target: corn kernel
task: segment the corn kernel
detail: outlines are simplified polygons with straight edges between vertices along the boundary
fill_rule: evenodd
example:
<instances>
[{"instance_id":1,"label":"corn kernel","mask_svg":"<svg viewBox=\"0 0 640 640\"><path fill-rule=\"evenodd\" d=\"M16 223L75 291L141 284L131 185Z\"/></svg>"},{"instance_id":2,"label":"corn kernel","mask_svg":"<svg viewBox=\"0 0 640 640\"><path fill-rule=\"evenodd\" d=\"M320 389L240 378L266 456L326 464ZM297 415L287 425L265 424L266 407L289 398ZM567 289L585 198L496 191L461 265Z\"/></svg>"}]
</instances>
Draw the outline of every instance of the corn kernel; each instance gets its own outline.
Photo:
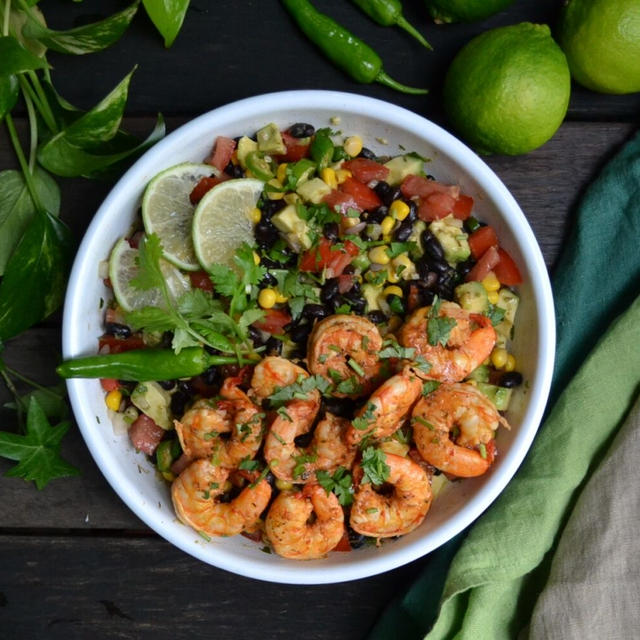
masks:
<instances>
[{"instance_id":1,"label":"corn kernel","mask_svg":"<svg viewBox=\"0 0 640 640\"><path fill-rule=\"evenodd\" d=\"M391 232L395 224L394 218L390 216L386 216L381 223L381 230L383 235L389 235Z\"/></svg>"},{"instance_id":2,"label":"corn kernel","mask_svg":"<svg viewBox=\"0 0 640 640\"><path fill-rule=\"evenodd\" d=\"M347 138L344 142L344 150L349 156L354 157L358 155L362 150L363 146L363 142L360 136L356 135Z\"/></svg>"},{"instance_id":3,"label":"corn kernel","mask_svg":"<svg viewBox=\"0 0 640 640\"><path fill-rule=\"evenodd\" d=\"M291 192L284 195L284 201L288 204L296 204L302 201L300 197L297 193L293 192Z\"/></svg>"},{"instance_id":4,"label":"corn kernel","mask_svg":"<svg viewBox=\"0 0 640 640\"><path fill-rule=\"evenodd\" d=\"M395 269L393 269L389 271L388 270L387 281L391 283L395 283L399 282L400 278L398 274Z\"/></svg>"},{"instance_id":5,"label":"corn kernel","mask_svg":"<svg viewBox=\"0 0 640 640\"><path fill-rule=\"evenodd\" d=\"M492 271L487 274L487 276L482 280L482 284L486 291L490 292L495 291L497 292L500 288L500 282Z\"/></svg>"},{"instance_id":6,"label":"corn kernel","mask_svg":"<svg viewBox=\"0 0 640 640\"><path fill-rule=\"evenodd\" d=\"M491 362L496 369L502 369L506 364L508 358L508 354L505 348L494 348L490 356Z\"/></svg>"},{"instance_id":7,"label":"corn kernel","mask_svg":"<svg viewBox=\"0 0 640 640\"><path fill-rule=\"evenodd\" d=\"M274 179L269 180L266 184L274 189L273 191L267 187L265 190L270 200L279 200L283 198L285 194L284 191L280 191L283 187L282 183L278 180L274 178Z\"/></svg>"},{"instance_id":8,"label":"corn kernel","mask_svg":"<svg viewBox=\"0 0 640 640\"><path fill-rule=\"evenodd\" d=\"M253 251L253 260L255 265L258 266L260 263L260 258L259 254L255 251Z\"/></svg>"},{"instance_id":9,"label":"corn kernel","mask_svg":"<svg viewBox=\"0 0 640 640\"><path fill-rule=\"evenodd\" d=\"M331 189L336 189L338 184L335 170L329 167L327 167L321 170L321 178Z\"/></svg>"},{"instance_id":10,"label":"corn kernel","mask_svg":"<svg viewBox=\"0 0 640 640\"><path fill-rule=\"evenodd\" d=\"M163 477L163 478L169 482L173 482L175 480L176 476L170 471L164 471L166 472L161 472Z\"/></svg>"},{"instance_id":11,"label":"corn kernel","mask_svg":"<svg viewBox=\"0 0 640 640\"><path fill-rule=\"evenodd\" d=\"M415 266L407 254L403 253L392 260L392 264L396 273L397 273L398 277L407 280L412 279L416 272Z\"/></svg>"},{"instance_id":12,"label":"corn kernel","mask_svg":"<svg viewBox=\"0 0 640 640\"><path fill-rule=\"evenodd\" d=\"M257 207L255 207L251 210L250 215L251 221L255 224L259 223L262 215L261 210Z\"/></svg>"},{"instance_id":13,"label":"corn kernel","mask_svg":"<svg viewBox=\"0 0 640 640\"><path fill-rule=\"evenodd\" d=\"M285 491L293 489L293 484L290 482L277 478L275 482L276 488L280 490L281 491Z\"/></svg>"},{"instance_id":14,"label":"corn kernel","mask_svg":"<svg viewBox=\"0 0 640 640\"><path fill-rule=\"evenodd\" d=\"M351 178L352 176L352 172L348 170L344 169L339 169L335 171L337 183L342 184L347 178Z\"/></svg>"},{"instance_id":15,"label":"corn kernel","mask_svg":"<svg viewBox=\"0 0 640 640\"><path fill-rule=\"evenodd\" d=\"M353 227L357 225L361 222L359 218L357 217L345 217L342 221L342 225L345 229Z\"/></svg>"},{"instance_id":16,"label":"corn kernel","mask_svg":"<svg viewBox=\"0 0 640 640\"><path fill-rule=\"evenodd\" d=\"M372 248L368 253L368 256L371 262L377 263L383 265L389 264L390 260L389 256L387 252L387 247L384 245Z\"/></svg>"},{"instance_id":17,"label":"corn kernel","mask_svg":"<svg viewBox=\"0 0 640 640\"><path fill-rule=\"evenodd\" d=\"M269 309L273 307L276 303L276 292L271 288L266 288L261 290L258 296L258 304L264 309Z\"/></svg>"},{"instance_id":18,"label":"corn kernel","mask_svg":"<svg viewBox=\"0 0 640 640\"><path fill-rule=\"evenodd\" d=\"M390 440L383 441L379 444L379 448L386 453L396 455L403 457L407 456L409 450L409 446L398 441L394 439L388 439Z\"/></svg>"},{"instance_id":19,"label":"corn kernel","mask_svg":"<svg viewBox=\"0 0 640 640\"><path fill-rule=\"evenodd\" d=\"M410 212L410 207L404 202L400 200L396 200L392 202L389 211L390 215L394 218L400 221L404 220L408 216Z\"/></svg>"},{"instance_id":20,"label":"corn kernel","mask_svg":"<svg viewBox=\"0 0 640 640\"><path fill-rule=\"evenodd\" d=\"M392 286L388 286L383 289L383 294L386 298L387 297L391 295L395 295L399 297L403 297L403 292L401 288L399 286L395 285L390 285Z\"/></svg>"},{"instance_id":21,"label":"corn kernel","mask_svg":"<svg viewBox=\"0 0 640 640\"><path fill-rule=\"evenodd\" d=\"M119 388L111 391L106 395L105 399L105 403L107 407L111 410L116 412L119 410L122 399L122 394Z\"/></svg>"},{"instance_id":22,"label":"corn kernel","mask_svg":"<svg viewBox=\"0 0 640 640\"><path fill-rule=\"evenodd\" d=\"M277 180L281 182L283 184L286 178L286 173L287 163L282 163L277 166L276 176Z\"/></svg>"},{"instance_id":23,"label":"corn kernel","mask_svg":"<svg viewBox=\"0 0 640 640\"><path fill-rule=\"evenodd\" d=\"M488 301L492 304L498 304L499 300L500 300L499 293L496 291L488 291L487 294Z\"/></svg>"},{"instance_id":24,"label":"corn kernel","mask_svg":"<svg viewBox=\"0 0 640 640\"><path fill-rule=\"evenodd\" d=\"M285 303L288 301L288 297L284 296L280 291L276 289L275 291L276 299L276 303L280 304Z\"/></svg>"},{"instance_id":25,"label":"corn kernel","mask_svg":"<svg viewBox=\"0 0 640 640\"><path fill-rule=\"evenodd\" d=\"M504 369L507 373L508 372L514 371L516 368L516 361L515 357L511 354L508 354L506 364L505 362Z\"/></svg>"}]
</instances>

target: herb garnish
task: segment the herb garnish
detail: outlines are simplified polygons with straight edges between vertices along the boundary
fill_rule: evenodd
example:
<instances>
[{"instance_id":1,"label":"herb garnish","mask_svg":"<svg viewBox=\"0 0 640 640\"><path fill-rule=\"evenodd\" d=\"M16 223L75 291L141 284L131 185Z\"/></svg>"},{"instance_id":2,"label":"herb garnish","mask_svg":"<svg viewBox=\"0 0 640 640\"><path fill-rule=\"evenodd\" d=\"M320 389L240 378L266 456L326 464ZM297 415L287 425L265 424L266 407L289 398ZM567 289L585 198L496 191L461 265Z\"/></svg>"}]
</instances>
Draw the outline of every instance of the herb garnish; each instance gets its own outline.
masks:
<instances>
[{"instance_id":1,"label":"herb garnish","mask_svg":"<svg viewBox=\"0 0 640 640\"><path fill-rule=\"evenodd\" d=\"M390 468L386 462L386 455L383 451L372 446L363 449L361 465L364 472L362 480L363 484L369 482L376 485L383 484L389 476L390 472Z\"/></svg>"},{"instance_id":2,"label":"herb garnish","mask_svg":"<svg viewBox=\"0 0 640 640\"><path fill-rule=\"evenodd\" d=\"M431 346L435 346L439 344L444 347L448 341L452 330L457 324L455 319L444 316L440 316L439 313L441 302L437 295L435 297L427 318L427 333L428 341Z\"/></svg>"},{"instance_id":3,"label":"herb garnish","mask_svg":"<svg viewBox=\"0 0 640 640\"><path fill-rule=\"evenodd\" d=\"M320 470L316 472L316 478L318 482L325 490L328 495L332 490L338 498L339 502L342 506L346 506L352 503L354 490L353 491L352 478L348 470L341 466L336 469L332 477L326 470Z\"/></svg>"}]
</instances>

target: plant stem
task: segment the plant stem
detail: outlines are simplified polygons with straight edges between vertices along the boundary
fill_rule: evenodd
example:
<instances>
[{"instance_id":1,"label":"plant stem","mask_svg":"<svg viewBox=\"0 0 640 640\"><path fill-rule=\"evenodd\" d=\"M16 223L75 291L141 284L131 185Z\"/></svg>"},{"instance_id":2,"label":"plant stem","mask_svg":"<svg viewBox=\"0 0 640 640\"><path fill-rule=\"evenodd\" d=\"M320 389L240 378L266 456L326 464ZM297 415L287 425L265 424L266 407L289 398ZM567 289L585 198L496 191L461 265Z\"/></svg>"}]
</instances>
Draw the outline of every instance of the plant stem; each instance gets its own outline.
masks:
<instances>
[{"instance_id":1,"label":"plant stem","mask_svg":"<svg viewBox=\"0 0 640 640\"><path fill-rule=\"evenodd\" d=\"M60 394L48 388L25 376L19 372L6 365L5 366L6 371L16 378L36 389L49 394L56 397L60 397Z\"/></svg>"},{"instance_id":2,"label":"plant stem","mask_svg":"<svg viewBox=\"0 0 640 640\"><path fill-rule=\"evenodd\" d=\"M32 174L30 170L23 152L13 121L11 114L6 114L5 120L14 149L23 173L26 184L32 199L37 210L44 214L45 210L36 189Z\"/></svg>"},{"instance_id":3,"label":"plant stem","mask_svg":"<svg viewBox=\"0 0 640 640\"><path fill-rule=\"evenodd\" d=\"M6 0L5 2L4 17L3 28L2 32L3 36L9 36L9 22L11 6L11 0Z\"/></svg>"},{"instance_id":4,"label":"plant stem","mask_svg":"<svg viewBox=\"0 0 640 640\"><path fill-rule=\"evenodd\" d=\"M54 133L58 133L59 129L54 115L49 104L46 94L35 71L29 70L28 74L35 91L39 97L39 102L42 110L41 111L42 116L50 130Z\"/></svg>"},{"instance_id":5,"label":"plant stem","mask_svg":"<svg viewBox=\"0 0 640 640\"><path fill-rule=\"evenodd\" d=\"M15 401L18 420L20 428L23 429L24 421L24 415L23 408L20 397L8 373L7 367L0 358L0 374L4 380L5 384L7 388L13 396Z\"/></svg>"},{"instance_id":6,"label":"plant stem","mask_svg":"<svg viewBox=\"0 0 640 640\"><path fill-rule=\"evenodd\" d=\"M34 104L48 128L53 132L57 132L57 125L49 107L48 103L44 104L43 103L39 95L38 95L25 74L18 74L18 79L25 99L27 94Z\"/></svg>"},{"instance_id":7,"label":"plant stem","mask_svg":"<svg viewBox=\"0 0 640 640\"><path fill-rule=\"evenodd\" d=\"M27 108L29 121L30 135L29 163L28 164L30 173L33 175L35 167L38 138L38 129L37 120L34 108L33 103L27 94L22 94Z\"/></svg>"}]
</instances>

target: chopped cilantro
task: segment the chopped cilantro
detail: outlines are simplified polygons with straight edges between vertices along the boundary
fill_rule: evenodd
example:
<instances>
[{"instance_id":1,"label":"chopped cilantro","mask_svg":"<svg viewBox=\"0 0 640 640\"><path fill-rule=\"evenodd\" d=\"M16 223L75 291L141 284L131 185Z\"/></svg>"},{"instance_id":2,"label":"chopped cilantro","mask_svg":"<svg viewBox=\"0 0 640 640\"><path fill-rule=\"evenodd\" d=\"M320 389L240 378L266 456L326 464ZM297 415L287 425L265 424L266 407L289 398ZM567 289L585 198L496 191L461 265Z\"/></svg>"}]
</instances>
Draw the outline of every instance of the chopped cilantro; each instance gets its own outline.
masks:
<instances>
[{"instance_id":1,"label":"chopped cilantro","mask_svg":"<svg viewBox=\"0 0 640 640\"><path fill-rule=\"evenodd\" d=\"M340 466L331 477L326 470L320 470L316 472L316 478L318 482L325 490L328 494L332 491L337 495L340 505L346 506L352 503L353 499L353 494L352 477L344 467Z\"/></svg>"},{"instance_id":2,"label":"chopped cilantro","mask_svg":"<svg viewBox=\"0 0 640 640\"><path fill-rule=\"evenodd\" d=\"M349 395L359 393L362 387L355 376L351 376L337 385L336 390L337 392L342 393Z\"/></svg>"},{"instance_id":3,"label":"chopped cilantro","mask_svg":"<svg viewBox=\"0 0 640 640\"><path fill-rule=\"evenodd\" d=\"M286 410L287 409L283 406L282 406L277 409L277 414L283 418L284 419L290 422L294 422L293 421L291 417Z\"/></svg>"},{"instance_id":4,"label":"chopped cilantro","mask_svg":"<svg viewBox=\"0 0 640 640\"><path fill-rule=\"evenodd\" d=\"M412 420L413 423L417 423L427 428L432 431L436 429L435 428L432 424L422 417L420 416L414 416Z\"/></svg>"},{"instance_id":5,"label":"chopped cilantro","mask_svg":"<svg viewBox=\"0 0 640 640\"><path fill-rule=\"evenodd\" d=\"M249 457L244 457L240 462L238 466L239 469L251 471L256 471L259 469L260 465L259 461L250 459Z\"/></svg>"},{"instance_id":6,"label":"chopped cilantro","mask_svg":"<svg viewBox=\"0 0 640 640\"><path fill-rule=\"evenodd\" d=\"M486 316L490 319L492 326L497 326L503 319L507 310L490 303Z\"/></svg>"},{"instance_id":7,"label":"chopped cilantro","mask_svg":"<svg viewBox=\"0 0 640 640\"><path fill-rule=\"evenodd\" d=\"M363 484L369 482L376 485L383 484L389 476L390 472L390 468L386 462L386 454L381 450L370 446L363 450L361 465L364 472L362 480Z\"/></svg>"},{"instance_id":8,"label":"chopped cilantro","mask_svg":"<svg viewBox=\"0 0 640 640\"><path fill-rule=\"evenodd\" d=\"M423 384L422 391L422 395L425 396L434 391L440 386L440 382L435 380L428 380Z\"/></svg>"},{"instance_id":9,"label":"chopped cilantro","mask_svg":"<svg viewBox=\"0 0 640 640\"><path fill-rule=\"evenodd\" d=\"M297 380L292 384L276 390L269 398L270 405L275 408L281 406L287 402L294 399L308 399L310 393L317 389L323 395L331 385L325 378L318 374L306 377L299 376Z\"/></svg>"},{"instance_id":10,"label":"chopped cilantro","mask_svg":"<svg viewBox=\"0 0 640 640\"><path fill-rule=\"evenodd\" d=\"M293 477L297 478L303 475L306 469L306 464L314 462L317 460L317 454L313 453L309 453L307 454L302 454L298 456L294 456L294 460L296 463L293 470Z\"/></svg>"},{"instance_id":11,"label":"chopped cilantro","mask_svg":"<svg viewBox=\"0 0 640 640\"><path fill-rule=\"evenodd\" d=\"M428 341L431 346L435 346L439 344L444 347L448 341L452 330L457 324L455 319L439 315L441 300L436 296L429 312L427 322L427 327Z\"/></svg>"},{"instance_id":12,"label":"chopped cilantro","mask_svg":"<svg viewBox=\"0 0 640 640\"><path fill-rule=\"evenodd\" d=\"M363 414L353 419L352 422L353 426L358 430L364 430L368 428L371 424L375 418L376 405L370 402L366 406L366 408Z\"/></svg>"},{"instance_id":13,"label":"chopped cilantro","mask_svg":"<svg viewBox=\"0 0 640 640\"><path fill-rule=\"evenodd\" d=\"M415 250L417 246L415 242L391 242L389 246L387 247L386 252L391 259L395 258L404 253L408 253Z\"/></svg>"},{"instance_id":14,"label":"chopped cilantro","mask_svg":"<svg viewBox=\"0 0 640 640\"><path fill-rule=\"evenodd\" d=\"M487 452L486 447L484 443L480 443L478 447L479 451L480 454L483 459L487 459Z\"/></svg>"},{"instance_id":15,"label":"chopped cilantro","mask_svg":"<svg viewBox=\"0 0 640 640\"><path fill-rule=\"evenodd\" d=\"M362 368L359 363L358 363L352 358L348 358L347 363L355 373L361 377L365 377L365 372Z\"/></svg>"}]
</instances>

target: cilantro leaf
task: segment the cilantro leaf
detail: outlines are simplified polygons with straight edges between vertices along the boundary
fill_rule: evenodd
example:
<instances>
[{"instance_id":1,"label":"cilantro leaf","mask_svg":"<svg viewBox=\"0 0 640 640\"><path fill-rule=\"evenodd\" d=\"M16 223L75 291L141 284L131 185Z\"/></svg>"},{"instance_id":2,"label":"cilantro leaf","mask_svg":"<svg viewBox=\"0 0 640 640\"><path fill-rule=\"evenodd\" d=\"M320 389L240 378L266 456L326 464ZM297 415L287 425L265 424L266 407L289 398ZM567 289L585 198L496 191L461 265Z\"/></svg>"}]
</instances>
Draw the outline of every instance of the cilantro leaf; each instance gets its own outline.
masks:
<instances>
[{"instance_id":1,"label":"cilantro leaf","mask_svg":"<svg viewBox=\"0 0 640 640\"><path fill-rule=\"evenodd\" d=\"M306 465L309 463L314 463L317 459L317 454L313 453L309 453L307 454L302 454L293 458L296 463L293 470L293 477L297 478L305 475L306 469Z\"/></svg>"},{"instance_id":2,"label":"cilantro leaf","mask_svg":"<svg viewBox=\"0 0 640 640\"><path fill-rule=\"evenodd\" d=\"M506 313L505 309L491 303L490 302L488 310L485 315L490 319L492 326L497 326L503 320Z\"/></svg>"},{"instance_id":3,"label":"cilantro leaf","mask_svg":"<svg viewBox=\"0 0 640 640\"><path fill-rule=\"evenodd\" d=\"M240 279L236 273L230 268L224 265L218 264L214 264L209 267L208 272L216 290L220 295L231 298L240 287Z\"/></svg>"},{"instance_id":4,"label":"cilantro leaf","mask_svg":"<svg viewBox=\"0 0 640 640\"><path fill-rule=\"evenodd\" d=\"M431 346L435 346L439 344L444 347L448 341L452 330L457 324L455 319L444 316L439 316L439 312L441 301L436 295L428 315L427 326L428 341Z\"/></svg>"},{"instance_id":5,"label":"cilantro leaf","mask_svg":"<svg viewBox=\"0 0 640 640\"><path fill-rule=\"evenodd\" d=\"M404 253L409 253L416 250L417 246L415 242L391 242L386 251L390 259L392 259Z\"/></svg>"},{"instance_id":6,"label":"cilantro leaf","mask_svg":"<svg viewBox=\"0 0 640 640\"><path fill-rule=\"evenodd\" d=\"M365 410L361 416L355 417L352 421L352 425L358 430L365 430L372 424L375 419L375 415L376 405L370 401L366 406Z\"/></svg>"},{"instance_id":7,"label":"cilantro leaf","mask_svg":"<svg viewBox=\"0 0 640 640\"><path fill-rule=\"evenodd\" d=\"M440 382L435 380L428 380L423 384L422 391L422 395L425 396L434 391L440 386Z\"/></svg>"},{"instance_id":8,"label":"cilantro leaf","mask_svg":"<svg viewBox=\"0 0 640 640\"><path fill-rule=\"evenodd\" d=\"M138 274L131 280L130 284L134 287L143 290L147 290L156 287L160 289L166 294L167 292L165 279L160 266L163 253L161 243L159 237L155 234L144 235L138 247Z\"/></svg>"},{"instance_id":9,"label":"cilantro leaf","mask_svg":"<svg viewBox=\"0 0 640 640\"><path fill-rule=\"evenodd\" d=\"M397 343L393 343L381 350L378 354L379 358L383 359L396 358L400 358L413 359L417 350L412 347L402 347Z\"/></svg>"},{"instance_id":10,"label":"cilantro leaf","mask_svg":"<svg viewBox=\"0 0 640 640\"><path fill-rule=\"evenodd\" d=\"M307 377L299 376L296 382L276 390L269 398L270 405L275 408L281 406L287 402L294 399L299 399L306 400L313 391L317 390L323 395L331 385L322 375L317 374Z\"/></svg>"},{"instance_id":11,"label":"cilantro leaf","mask_svg":"<svg viewBox=\"0 0 640 640\"><path fill-rule=\"evenodd\" d=\"M125 316L127 324L136 330L144 327L150 331L167 331L175 329L176 321L174 315L170 312L158 307L148 306L126 313Z\"/></svg>"},{"instance_id":12,"label":"cilantro leaf","mask_svg":"<svg viewBox=\"0 0 640 640\"><path fill-rule=\"evenodd\" d=\"M184 293L179 299L177 303L177 310L184 316L188 318L200 318L206 315L209 315L221 310L222 306L219 300L215 300L210 294L198 288L194 288Z\"/></svg>"},{"instance_id":13,"label":"cilantro leaf","mask_svg":"<svg viewBox=\"0 0 640 640\"><path fill-rule=\"evenodd\" d=\"M27 481L34 481L38 489L42 489L52 480L56 478L78 475L80 471L60 457L59 452L61 440L69 428L71 423L64 421L52 427L48 421L36 398L32 396L29 403L26 426L26 435L4 432L0 432L0 455L20 462L4 475L11 477L21 477Z\"/></svg>"},{"instance_id":14,"label":"cilantro leaf","mask_svg":"<svg viewBox=\"0 0 640 640\"><path fill-rule=\"evenodd\" d=\"M336 469L332 477L326 470L320 470L316 472L316 478L318 482L325 490L328 495L332 490L338 498L339 502L342 506L347 506L353 502L353 495L354 491L352 483L352 478L348 471L341 466Z\"/></svg>"},{"instance_id":15,"label":"cilantro leaf","mask_svg":"<svg viewBox=\"0 0 640 640\"><path fill-rule=\"evenodd\" d=\"M383 484L389 476L390 472L390 468L386 462L386 455L383 451L372 446L363 449L361 465L364 472L362 480L363 484L369 482L376 485Z\"/></svg>"}]
</instances>

